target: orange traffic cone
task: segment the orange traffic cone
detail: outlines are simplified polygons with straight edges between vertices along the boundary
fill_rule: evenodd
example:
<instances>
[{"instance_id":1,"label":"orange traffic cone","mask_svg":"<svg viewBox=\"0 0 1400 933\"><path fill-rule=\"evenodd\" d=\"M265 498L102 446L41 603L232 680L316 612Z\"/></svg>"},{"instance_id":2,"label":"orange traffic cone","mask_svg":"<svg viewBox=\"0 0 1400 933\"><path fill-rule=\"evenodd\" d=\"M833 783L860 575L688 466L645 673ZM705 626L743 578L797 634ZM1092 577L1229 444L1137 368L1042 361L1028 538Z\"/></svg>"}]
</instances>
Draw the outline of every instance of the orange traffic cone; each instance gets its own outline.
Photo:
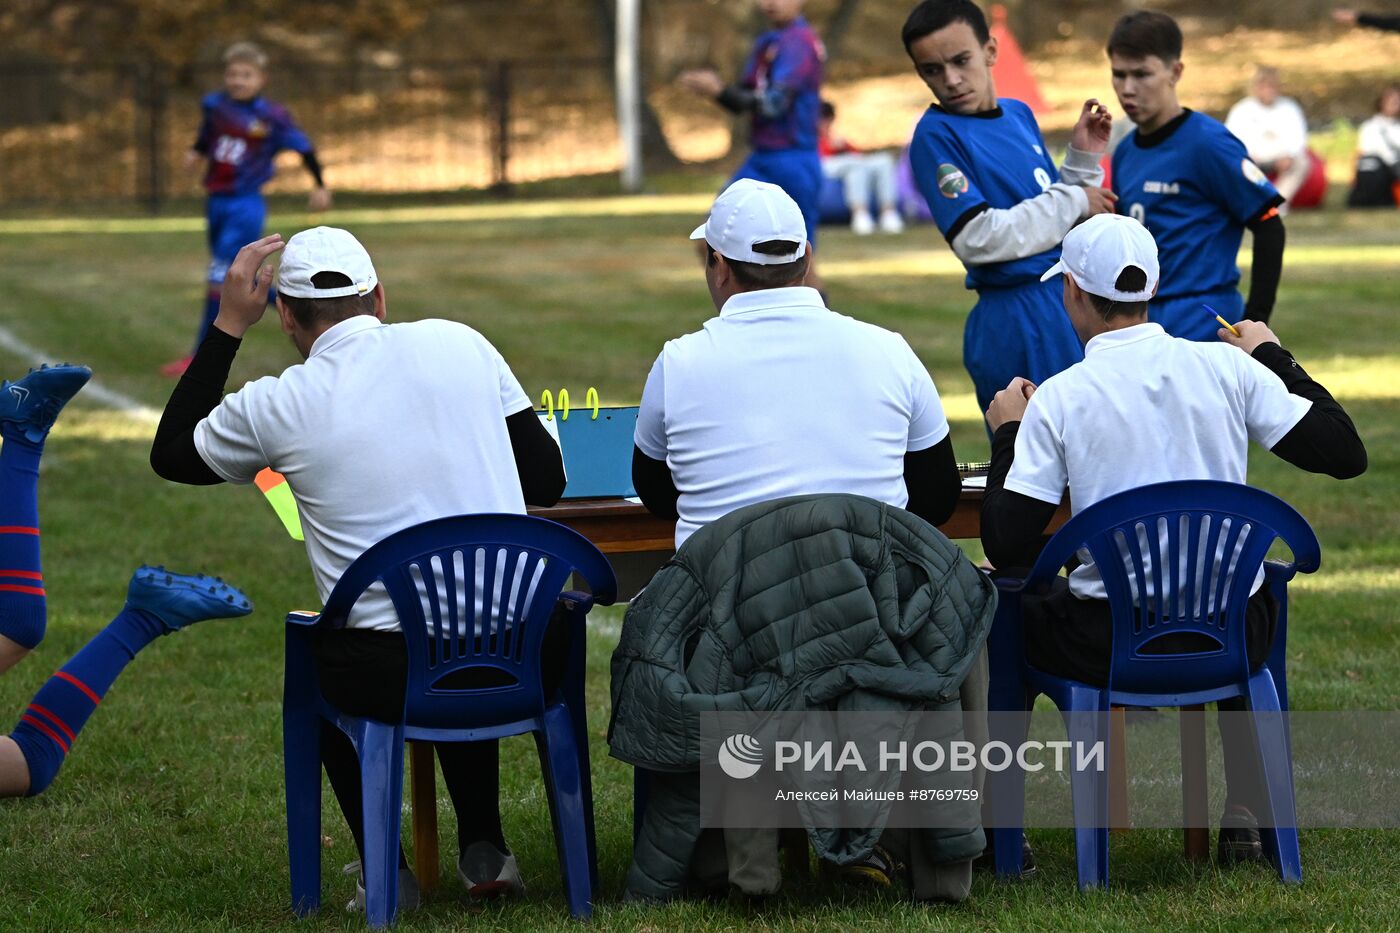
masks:
<instances>
[{"instance_id":1,"label":"orange traffic cone","mask_svg":"<svg viewBox=\"0 0 1400 933\"><path fill-rule=\"evenodd\" d=\"M1022 50L1009 27L1006 8L1001 4L993 4L991 8L992 21L989 32L997 40L998 48L997 58L992 70L993 78L998 96L1018 99L1028 105L1037 116L1043 115L1049 109L1039 91L1037 83L1028 68Z\"/></svg>"}]
</instances>

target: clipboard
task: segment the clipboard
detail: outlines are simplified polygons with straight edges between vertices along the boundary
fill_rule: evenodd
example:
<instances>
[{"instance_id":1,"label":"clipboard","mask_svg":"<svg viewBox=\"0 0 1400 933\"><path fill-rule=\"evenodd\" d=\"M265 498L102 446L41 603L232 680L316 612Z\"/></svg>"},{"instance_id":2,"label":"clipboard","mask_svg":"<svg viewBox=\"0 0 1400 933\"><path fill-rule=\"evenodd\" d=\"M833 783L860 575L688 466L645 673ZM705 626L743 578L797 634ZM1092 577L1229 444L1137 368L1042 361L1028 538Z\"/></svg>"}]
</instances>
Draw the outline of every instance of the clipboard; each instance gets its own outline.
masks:
<instances>
[{"instance_id":1,"label":"clipboard","mask_svg":"<svg viewBox=\"0 0 1400 933\"><path fill-rule=\"evenodd\" d=\"M632 497L636 495L631 478L632 453L638 408L634 407L600 408L595 410L588 408L575 410L567 418L556 414L555 422L563 455L567 481L562 498L571 499L606 497Z\"/></svg>"}]
</instances>

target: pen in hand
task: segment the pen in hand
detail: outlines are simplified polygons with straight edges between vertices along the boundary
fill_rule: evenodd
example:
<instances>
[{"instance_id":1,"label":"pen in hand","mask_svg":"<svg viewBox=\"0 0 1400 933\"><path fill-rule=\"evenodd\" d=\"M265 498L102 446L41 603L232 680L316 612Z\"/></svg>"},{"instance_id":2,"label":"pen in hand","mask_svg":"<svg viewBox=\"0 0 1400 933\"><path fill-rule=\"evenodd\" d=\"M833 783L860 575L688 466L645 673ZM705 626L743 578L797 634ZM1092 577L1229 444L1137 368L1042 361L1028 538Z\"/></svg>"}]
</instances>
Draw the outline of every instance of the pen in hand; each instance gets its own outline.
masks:
<instances>
[{"instance_id":1,"label":"pen in hand","mask_svg":"<svg viewBox=\"0 0 1400 933\"><path fill-rule=\"evenodd\" d=\"M1238 330L1221 316L1209 305L1203 304L1202 307L1212 314L1220 324L1230 331L1233 335L1237 337L1241 336Z\"/></svg>"}]
</instances>

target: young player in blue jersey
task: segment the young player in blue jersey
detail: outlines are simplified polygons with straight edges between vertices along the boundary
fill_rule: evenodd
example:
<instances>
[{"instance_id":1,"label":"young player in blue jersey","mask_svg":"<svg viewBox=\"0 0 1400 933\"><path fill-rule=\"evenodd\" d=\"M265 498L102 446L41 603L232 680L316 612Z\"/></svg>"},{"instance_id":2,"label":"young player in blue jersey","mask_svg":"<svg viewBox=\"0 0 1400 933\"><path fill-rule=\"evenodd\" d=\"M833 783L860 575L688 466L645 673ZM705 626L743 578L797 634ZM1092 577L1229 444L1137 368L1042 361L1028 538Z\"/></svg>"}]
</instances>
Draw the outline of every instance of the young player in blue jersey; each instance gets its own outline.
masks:
<instances>
[{"instance_id":1,"label":"young player in blue jersey","mask_svg":"<svg viewBox=\"0 0 1400 933\"><path fill-rule=\"evenodd\" d=\"M823 176L818 149L820 110L825 50L816 34L801 13L805 0L755 0L772 28L758 37L738 82L727 86L719 74L711 69L688 70L679 76L679 82L694 93L712 99L734 113L751 113L750 155L729 181L749 178L778 185L798 204L806 222L808 241L815 248ZM807 284L820 287L813 267L809 265Z\"/></svg>"},{"instance_id":2,"label":"young player in blue jersey","mask_svg":"<svg viewBox=\"0 0 1400 933\"><path fill-rule=\"evenodd\" d=\"M1019 100L998 99L990 72L998 51L981 10L969 0L925 0L912 11L903 28L903 40L917 73L937 98L917 125L909 150L915 179L945 239L967 269L966 286L978 292L978 300L968 318L964 335L964 360L982 409L1016 375L1038 382L1081 360L1084 352L1064 313L1061 290L1039 277L1059 259L1059 245L1070 228L1089 215L1113 211L1113 194L1099 186L1103 176L1099 163L1111 133L1111 115L1093 99L1084 103L1064 165L1057 170L1030 109Z\"/></svg>"},{"instance_id":3,"label":"young player in blue jersey","mask_svg":"<svg viewBox=\"0 0 1400 933\"><path fill-rule=\"evenodd\" d=\"M1160 251L1163 287L1150 304L1150 319L1176 338L1217 341L1218 325L1206 304L1231 322L1246 318L1267 323L1273 309L1282 266L1285 232L1278 210L1283 198L1249 157L1244 145L1217 120L1182 107L1175 88L1183 72L1181 31L1170 15L1142 10L1123 16L1113 28L1107 47L1115 93L1135 128L1113 152L1111 185L1118 196L1118 211L1140 220L1153 235ZM1236 259L1246 227L1253 235L1249 299L1246 303L1237 289L1240 277Z\"/></svg>"},{"instance_id":4,"label":"young player in blue jersey","mask_svg":"<svg viewBox=\"0 0 1400 933\"><path fill-rule=\"evenodd\" d=\"M195 343L197 348L217 313L222 285L229 264L242 246L261 238L267 208L260 189L275 175L274 157L283 149L298 152L315 183L308 202L312 211L326 210L331 201L312 142L298 126L286 108L260 95L266 82L266 56L257 46L247 42L233 44L225 53L224 90L207 94L202 101L202 117L196 139L185 160L191 169L207 162L203 183L207 192L206 209L208 243L211 255L203 314ZM186 357L166 365L162 371L169 376L181 376L192 358Z\"/></svg>"}]
</instances>

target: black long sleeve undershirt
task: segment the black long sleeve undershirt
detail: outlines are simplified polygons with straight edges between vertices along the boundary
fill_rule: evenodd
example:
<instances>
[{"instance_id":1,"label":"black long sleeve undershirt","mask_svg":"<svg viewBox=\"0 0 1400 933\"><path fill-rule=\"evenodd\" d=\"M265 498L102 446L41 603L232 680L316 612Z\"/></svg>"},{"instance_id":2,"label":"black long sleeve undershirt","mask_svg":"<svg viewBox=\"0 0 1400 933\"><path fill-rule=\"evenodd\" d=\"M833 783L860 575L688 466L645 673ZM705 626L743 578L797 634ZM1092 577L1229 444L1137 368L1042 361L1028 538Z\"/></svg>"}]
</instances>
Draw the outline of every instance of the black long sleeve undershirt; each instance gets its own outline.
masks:
<instances>
[{"instance_id":1,"label":"black long sleeve undershirt","mask_svg":"<svg viewBox=\"0 0 1400 933\"><path fill-rule=\"evenodd\" d=\"M1252 235L1252 256L1250 278L1250 289L1244 312L1245 318L1267 323L1273 310L1280 281L1285 243L1285 229L1282 219L1272 206L1264 214L1246 224Z\"/></svg>"},{"instance_id":2,"label":"black long sleeve undershirt","mask_svg":"<svg viewBox=\"0 0 1400 933\"><path fill-rule=\"evenodd\" d=\"M661 518L671 520L678 520L677 502L679 494L666 461L651 458L634 445L632 464L632 480L634 489L646 509Z\"/></svg>"},{"instance_id":3,"label":"black long sleeve undershirt","mask_svg":"<svg viewBox=\"0 0 1400 933\"><path fill-rule=\"evenodd\" d=\"M160 420L150 454L151 466L158 476L170 481L190 485L214 485L225 481L201 458L194 444L194 428L217 407L222 397L232 364L242 340L211 326L170 397Z\"/></svg>"},{"instance_id":4,"label":"black long sleeve undershirt","mask_svg":"<svg viewBox=\"0 0 1400 933\"><path fill-rule=\"evenodd\" d=\"M1252 357L1272 371L1283 381L1289 392L1312 402L1311 408L1293 428L1271 448L1271 452L1288 462L1309 472L1326 474L1338 479L1351 479L1364 473L1368 465L1367 452L1350 417L1326 389L1310 377L1287 350L1275 343L1265 343L1256 348Z\"/></svg>"},{"instance_id":5,"label":"black long sleeve undershirt","mask_svg":"<svg viewBox=\"0 0 1400 933\"><path fill-rule=\"evenodd\" d=\"M906 509L934 525L945 523L956 508L961 491L961 481L950 436L924 450L906 453L904 460L904 478L909 498ZM666 462L650 457L634 446L632 466L633 485L644 506L659 517L674 520L678 518L677 503L679 494Z\"/></svg>"},{"instance_id":6,"label":"black long sleeve undershirt","mask_svg":"<svg viewBox=\"0 0 1400 933\"><path fill-rule=\"evenodd\" d=\"M213 485L223 481L201 457L194 443L194 429L220 402L232 363L242 341L211 326L188 368L173 391L164 411L152 447L150 462L156 474L170 481L193 485ZM527 408L505 418L513 455L525 502L530 505L549 506L557 503L566 484L561 451L531 408Z\"/></svg>"},{"instance_id":7,"label":"black long sleeve undershirt","mask_svg":"<svg viewBox=\"0 0 1400 933\"><path fill-rule=\"evenodd\" d=\"M981 539L985 555L995 568L1032 567L1043 544L1043 536L1058 506L1003 488L1014 458L1014 447L1020 421L1003 423L993 435L991 463L981 507Z\"/></svg>"},{"instance_id":8,"label":"black long sleeve undershirt","mask_svg":"<svg viewBox=\"0 0 1400 933\"><path fill-rule=\"evenodd\" d=\"M1367 452L1348 414L1324 387L1310 377L1287 350L1272 342L1257 346L1252 357L1278 375L1290 392L1313 403L1301 420L1271 448L1271 452L1293 465L1313 473L1324 473L1343 480L1361 475L1367 468ZM987 558L996 567L1029 567L1035 562L1045 530L1058 506L1002 488L1014 460L1014 445L1020 422L1004 423L994 435L990 473L981 511L981 538Z\"/></svg>"},{"instance_id":9,"label":"black long sleeve undershirt","mask_svg":"<svg viewBox=\"0 0 1400 933\"><path fill-rule=\"evenodd\" d=\"M950 435L928 449L905 453L903 473L908 495L907 510L934 525L941 525L951 517L959 501L962 484Z\"/></svg>"},{"instance_id":10,"label":"black long sleeve undershirt","mask_svg":"<svg viewBox=\"0 0 1400 933\"><path fill-rule=\"evenodd\" d=\"M303 165L312 176L316 187L324 187L324 183L322 173L322 167L314 150L302 154Z\"/></svg>"},{"instance_id":11,"label":"black long sleeve undershirt","mask_svg":"<svg viewBox=\"0 0 1400 933\"><path fill-rule=\"evenodd\" d=\"M756 92L740 85L735 84L726 86L714 100L722 106L733 113L740 114L755 110L758 106L758 96Z\"/></svg>"},{"instance_id":12,"label":"black long sleeve undershirt","mask_svg":"<svg viewBox=\"0 0 1400 933\"><path fill-rule=\"evenodd\" d=\"M1400 16L1363 13L1356 18L1359 25L1382 30L1400 32Z\"/></svg>"},{"instance_id":13,"label":"black long sleeve undershirt","mask_svg":"<svg viewBox=\"0 0 1400 933\"><path fill-rule=\"evenodd\" d=\"M526 408L505 418L521 488L526 504L536 506L552 506L560 499L565 487L566 479L560 447L545 428L532 408Z\"/></svg>"}]
</instances>

